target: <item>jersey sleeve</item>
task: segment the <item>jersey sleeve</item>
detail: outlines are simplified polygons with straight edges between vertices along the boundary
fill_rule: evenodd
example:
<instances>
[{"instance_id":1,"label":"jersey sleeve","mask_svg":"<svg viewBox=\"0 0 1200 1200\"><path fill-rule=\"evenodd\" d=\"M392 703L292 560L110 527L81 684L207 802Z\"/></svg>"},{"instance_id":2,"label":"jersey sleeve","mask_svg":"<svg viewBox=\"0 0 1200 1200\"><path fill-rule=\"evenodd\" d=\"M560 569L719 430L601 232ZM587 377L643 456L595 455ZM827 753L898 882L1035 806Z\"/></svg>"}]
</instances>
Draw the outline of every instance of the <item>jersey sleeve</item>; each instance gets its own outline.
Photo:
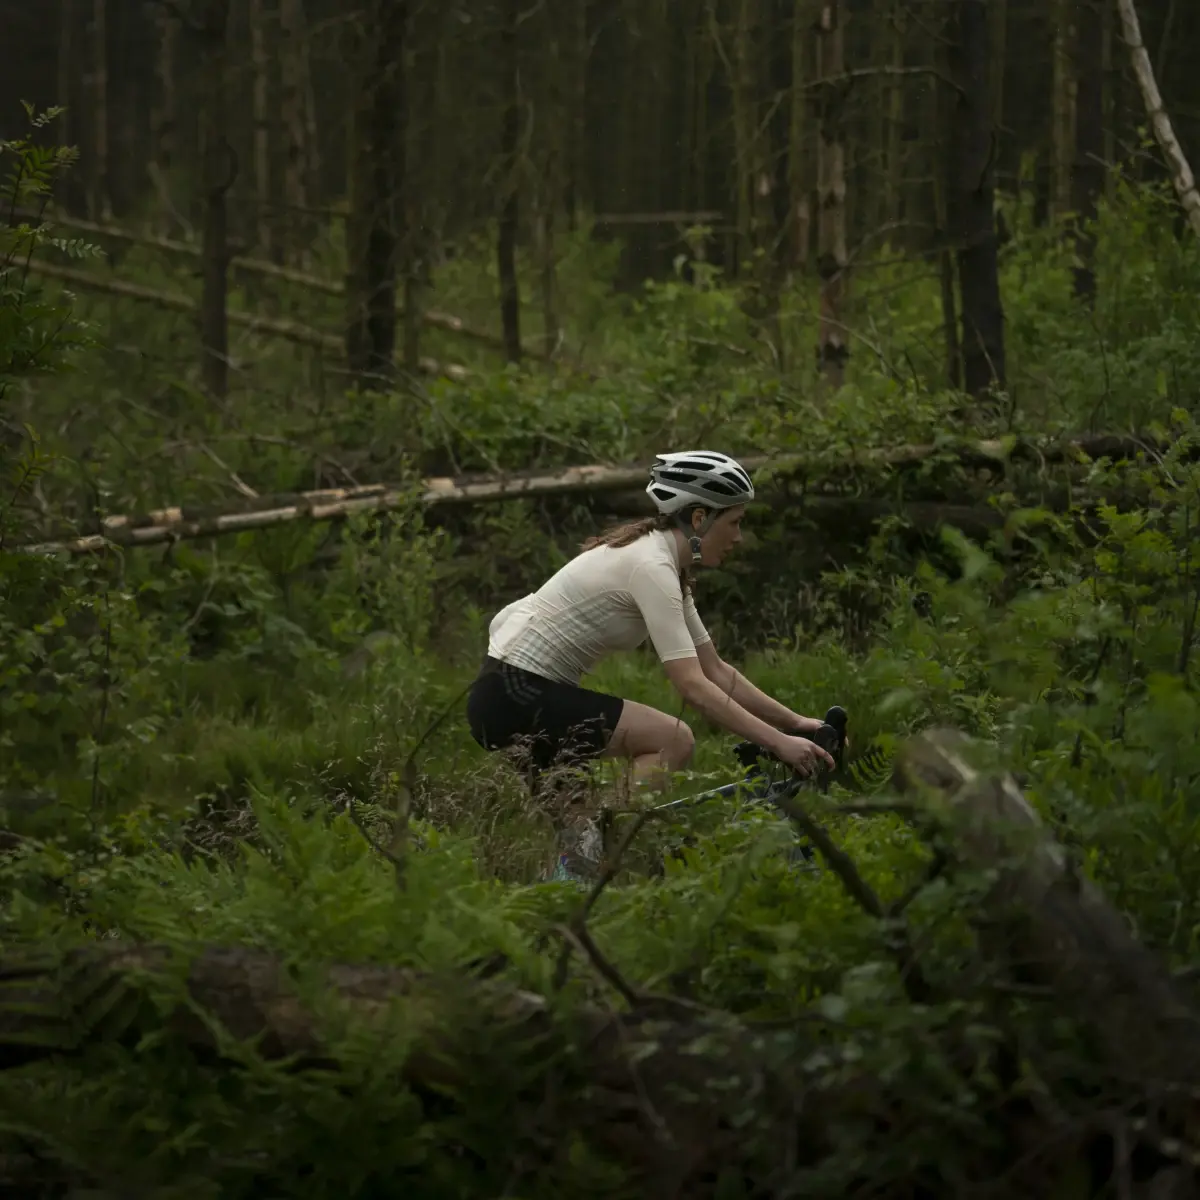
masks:
<instances>
[{"instance_id":1,"label":"jersey sleeve","mask_svg":"<svg viewBox=\"0 0 1200 1200\"><path fill-rule=\"evenodd\" d=\"M699 615L692 595L690 591L683 597L683 612L694 646L698 647L703 644L712 640Z\"/></svg>"},{"instance_id":2,"label":"jersey sleeve","mask_svg":"<svg viewBox=\"0 0 1200 1200\"><path fill-rule=\"evenodd\" d=\"M660 660L664 662L696 656L696 643L692 630L692 623L685 610L685 603L678 575L665 564L646 563L634 569L629 580L629 590L645 622L649 637ZM708 636L695 615L695 627ZM694 603L690 610L695 614Z\"/></svg>"}]
</instances>

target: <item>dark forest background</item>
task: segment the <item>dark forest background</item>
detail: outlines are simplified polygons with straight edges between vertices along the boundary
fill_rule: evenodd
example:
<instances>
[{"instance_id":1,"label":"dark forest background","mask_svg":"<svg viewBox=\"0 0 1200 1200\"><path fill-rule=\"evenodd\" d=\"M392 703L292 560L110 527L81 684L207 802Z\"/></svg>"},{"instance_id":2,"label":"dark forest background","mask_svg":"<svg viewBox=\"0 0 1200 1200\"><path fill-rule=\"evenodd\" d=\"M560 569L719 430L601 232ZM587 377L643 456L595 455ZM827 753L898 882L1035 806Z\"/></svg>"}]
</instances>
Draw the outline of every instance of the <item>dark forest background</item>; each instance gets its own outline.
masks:
<instances>
[{"instance_id":1,"label":"dark forest background","mask_svg":"<svg viewBox=\"0 0 1200 1200\"><path fill-rule=\"evenodd\" d=\"M661 1200L1191 1200L1200 1195L1200 675L1200 201L1187 162L1200 154L1200 6L1189 0L75 0L0 4L0 1196L63 1200L498 1200L597 1196ZM579 773L573 798L608 811L608 872L589 891L546 880L565 816L470 738L463 708L495 611L541 583L604 524L645 515L651 456L688 447L724 449L755 471L739 554L695 580L696 601L723 657L797 713L848 712L851 746L833 777L804 784L762 761L769 791L644 815L613 761ZM683 706L648 647L605 661L583 682L688 720L696 758L664 800L744 778L726 735Z\"/></svg>"},{"instance_id":2,"label":"dark forest background","mask_svg":"<svg viewBox=\"0 0 1200 1200\"><path fill-rule=\"evenodd\" d=\"M118 221L171 238L201 231L220 193L221 222L239 253L302 269L329 240L339 243L364 330L344 333L358 366L390 361L388 338L366 314L398 289L404 309L418 307L434 271L485 229L497 243L500 301L495 317L511 359L518 357L522 319L512 259L527 256L542 276L534 303L545 344L555 347L564 318L554 291L563 235L583 224L621 245L619 286L670 273L675 255L696 248L729 278L753 282L763 320L778 312L780 291L796 273L823 279L821 356L836 373L849 349L837 325L856 266L895 253L945 273L944 304L954 306L954 254L968 313L961 363L947 362L951 378L976 393L1005 367L987 244L992 235L992 192L1026 202L1034 224L1090 218L1117 171L1137 181L1162 177L1144 142L1145 111L1112 3L1078 0L1029 5L1010 0L837 0L565 0L561 3L335 3L331 0L245 0L112 4L107 0L63 0L55 5L6 7L11 54L0 92L4 123L19 122L18 99L68 106L60 132L82 152L82 166L60 193L66 212L95 222ZM1200 13L1180 0L1152 0L1139 14L1158 83L1185 151L1195 144L1200 103L1190 47L1200 36ZM416 330L407 337L410 366L420 354Z\"/></svg>"}]
</instances>

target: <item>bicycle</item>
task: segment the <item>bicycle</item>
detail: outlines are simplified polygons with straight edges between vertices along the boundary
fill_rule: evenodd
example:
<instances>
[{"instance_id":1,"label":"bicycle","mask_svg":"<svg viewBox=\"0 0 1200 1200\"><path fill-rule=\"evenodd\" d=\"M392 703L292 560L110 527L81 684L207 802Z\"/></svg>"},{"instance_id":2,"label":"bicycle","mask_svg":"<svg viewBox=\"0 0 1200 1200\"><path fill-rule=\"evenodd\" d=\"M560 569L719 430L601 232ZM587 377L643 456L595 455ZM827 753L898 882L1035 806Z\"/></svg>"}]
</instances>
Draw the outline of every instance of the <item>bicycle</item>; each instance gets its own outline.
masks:
<instances>
[{"instance_id":1,"label":"bicycle","mask_svg":"<svg viewBox=\"0 0 1200 1200\"><path fill-rule=\"evenodd\" d=\"M610 857L620 843L615 837L617 818L640 816L643 824L648 820L663 819L719 801L740 800L781 810L788 800L805 790L815 788L827 793L831 778L842 768L847 745L848 715L842 706L834 705L827 710L820 728L808 736L834 759L834 768L818 768L811 776L801 776L791 771L782 779L774 777L769 767L784 765L772 753L751 742L740 742L732 751L744 771L743 778L694 795L663 803L641 813L636 810L602 809L598 815L599 830L605 858ZM798 842L790 857L793 862L798 858L811 862L815 852L810 843L805 839Z\"/></svg>"}]
</instances>

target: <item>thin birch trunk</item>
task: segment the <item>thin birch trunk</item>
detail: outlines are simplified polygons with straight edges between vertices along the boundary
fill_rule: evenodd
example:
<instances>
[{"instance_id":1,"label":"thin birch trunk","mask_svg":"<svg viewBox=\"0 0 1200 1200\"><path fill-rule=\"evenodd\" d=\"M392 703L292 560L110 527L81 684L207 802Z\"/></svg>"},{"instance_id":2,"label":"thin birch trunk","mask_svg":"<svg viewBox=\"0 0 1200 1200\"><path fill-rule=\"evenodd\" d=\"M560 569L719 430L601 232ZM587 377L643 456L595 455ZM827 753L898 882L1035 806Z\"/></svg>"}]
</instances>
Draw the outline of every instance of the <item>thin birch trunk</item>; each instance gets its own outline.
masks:
<instances>
[{"instance_id":1,"label":"thin birch trunk","mask_svg":"<svg viewBox=\"0 0 1200 1200\"><path fill-rule=\"evenodd\" d=\"M1193 231L1200 237L1200 197L1190 165L1175 134L1169 115L1165 108L1148 54L1143 41L1137 13L1133 0L1117 0L1124 38L1130 50L1132 65L1154 133L1164 156L1176 194Z\"/></svg>"}]
</instances>

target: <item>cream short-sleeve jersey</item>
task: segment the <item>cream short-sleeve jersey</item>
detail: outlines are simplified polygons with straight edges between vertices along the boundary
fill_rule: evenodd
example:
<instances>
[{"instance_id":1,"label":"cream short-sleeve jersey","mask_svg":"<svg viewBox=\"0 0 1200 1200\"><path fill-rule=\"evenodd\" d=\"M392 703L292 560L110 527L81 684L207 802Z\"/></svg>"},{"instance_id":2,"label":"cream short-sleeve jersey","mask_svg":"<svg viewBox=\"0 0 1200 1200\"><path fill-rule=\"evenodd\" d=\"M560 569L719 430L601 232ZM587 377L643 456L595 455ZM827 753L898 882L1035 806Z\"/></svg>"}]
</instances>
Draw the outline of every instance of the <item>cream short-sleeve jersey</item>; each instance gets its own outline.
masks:
<instances>
[{"instance_id":1,"label":"cream short-sleeve jersey","mask_svg":"<svg viewBox=\"0 0 1200 1200\"><path fill-rule=\"evenodd\" d=\"M577 555L537 590L512 603L495 616L489 627L489 656L559 682L574 684L608 653L636 648L649 637L661 662L697 656L696 647L711 640L699 617L691 594L683 595L675 539L669 531L654 531L624 547L599 546Z\"/></svg>"}]
</instances>

